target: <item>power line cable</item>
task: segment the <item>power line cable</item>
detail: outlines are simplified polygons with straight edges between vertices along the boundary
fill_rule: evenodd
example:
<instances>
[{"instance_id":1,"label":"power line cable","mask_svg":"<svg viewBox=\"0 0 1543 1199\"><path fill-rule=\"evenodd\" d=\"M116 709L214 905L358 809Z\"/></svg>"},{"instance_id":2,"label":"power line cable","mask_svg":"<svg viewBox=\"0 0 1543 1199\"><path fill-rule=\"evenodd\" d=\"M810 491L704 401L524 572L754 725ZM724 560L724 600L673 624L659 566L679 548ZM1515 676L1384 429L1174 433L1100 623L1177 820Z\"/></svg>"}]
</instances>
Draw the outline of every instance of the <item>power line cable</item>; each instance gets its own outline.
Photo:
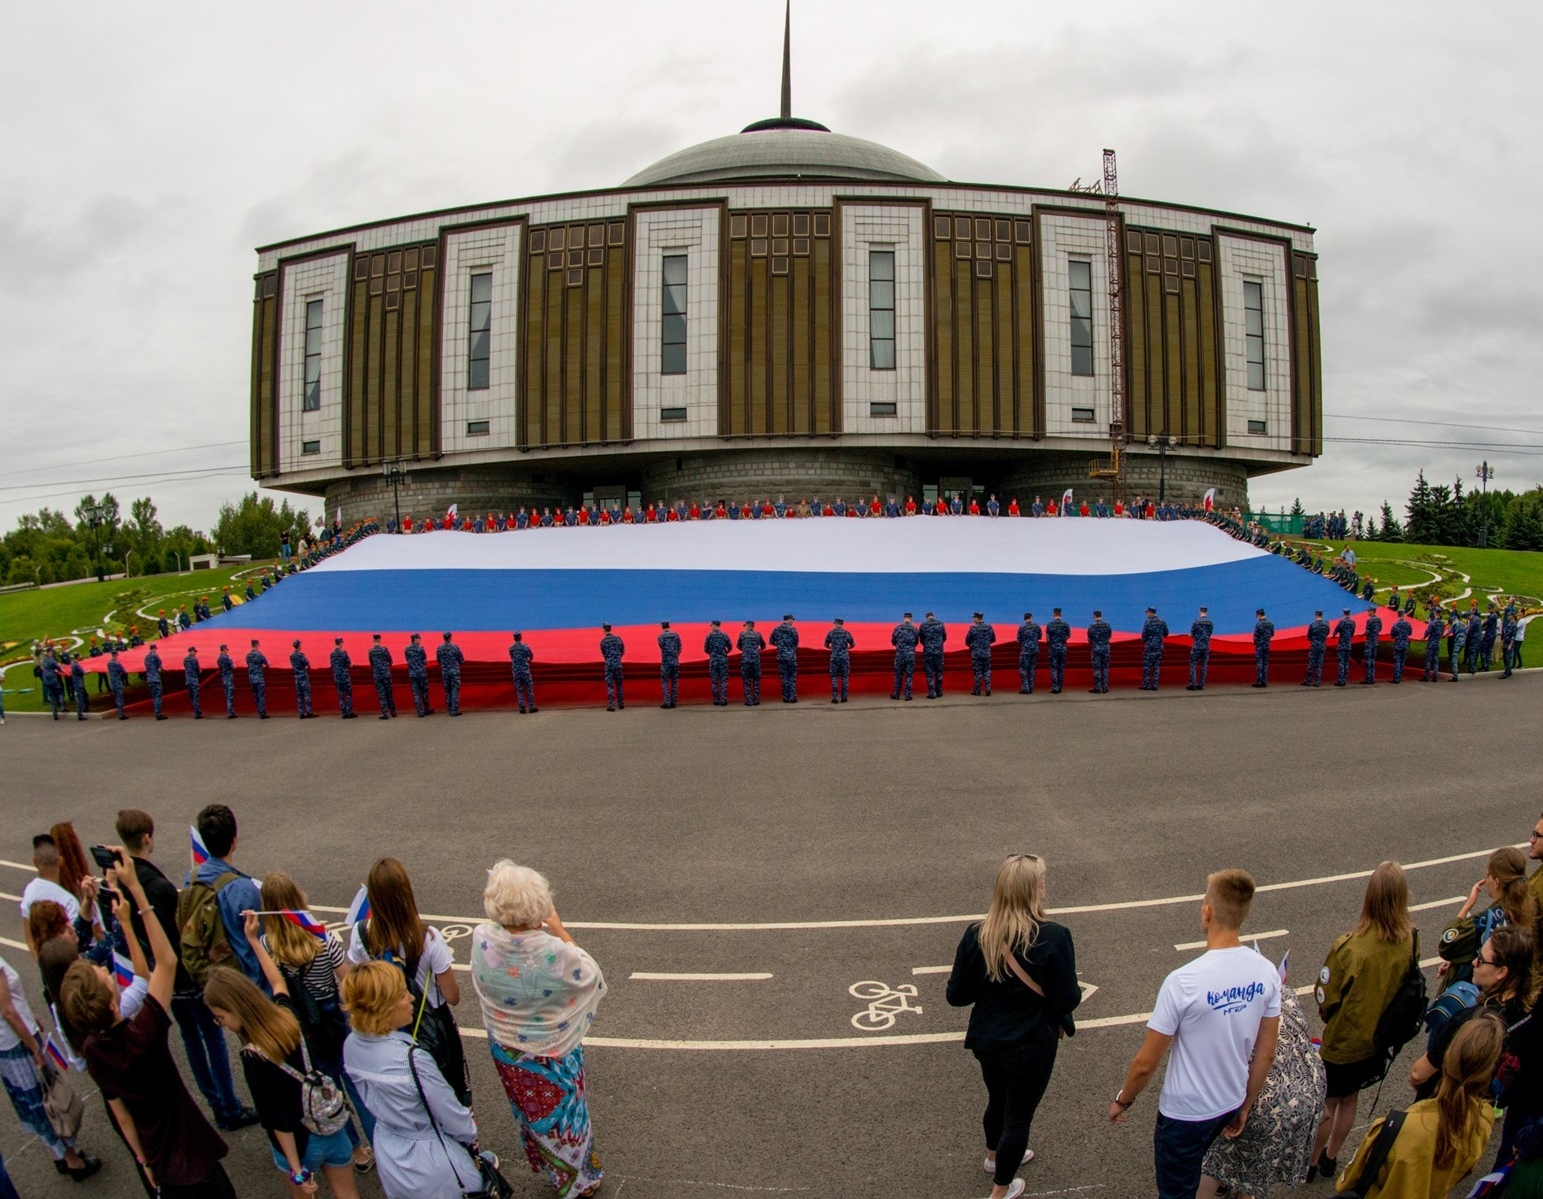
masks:
<instances>
[{"instance_id":1,"label":"power line cable","mask_svg":"<svg viewBox=\"0 0 1543 1199\"><path fill-rule=\"evenodd\" d=\"M73 460L67 464L71 468L86 465L121 461L126 459L193 452L208 449L248 445L246 440L181 447L161 450L153 450L127 454L119 454L95 459ZM19 470L0 474L0 478L9 478L21 474L35 473L56 468L51 465ZM51 485L43 481L28 486Z\"/></svg>"}]
</instances>

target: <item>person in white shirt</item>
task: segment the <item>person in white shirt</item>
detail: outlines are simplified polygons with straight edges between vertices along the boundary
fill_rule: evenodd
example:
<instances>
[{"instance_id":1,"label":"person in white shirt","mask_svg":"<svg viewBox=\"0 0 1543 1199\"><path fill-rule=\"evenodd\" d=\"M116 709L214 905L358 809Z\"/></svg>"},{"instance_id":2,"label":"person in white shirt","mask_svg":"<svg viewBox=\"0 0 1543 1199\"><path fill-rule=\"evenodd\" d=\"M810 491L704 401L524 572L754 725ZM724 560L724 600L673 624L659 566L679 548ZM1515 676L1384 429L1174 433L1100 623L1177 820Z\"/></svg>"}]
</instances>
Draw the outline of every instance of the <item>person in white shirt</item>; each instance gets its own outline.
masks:
<instances>
[{"instance_id":1,"label":"person in white shirt","mask_svg":"<svg viewBox=\"0 0 1543 1199\"><path fill-rule=\"evenodd\" d=\"M20 906L24 936L29 949L35 958L38 947L33 944L28 920L33 904L41 900L51 900L63 908L72 925L80 914L79 900L59 884L60 870L60 855L53 837L48 834L39 834L33 838L33 864L39 876L28 882L22 893Z\"/></svg>"},{"instance_id":2,"label":"person in white shirt","mask_svg":"<svg viewBox=\"0 0 1543 1199\"><path fill-rule=\"evenodd\" d=\"M1211 873L1201 908L1201 926L1206 936L1207 953L1169 974L1162 985L1142 1045L1108 1111L1110 1123L1124 1124L1129 1110L1172 1045L1173 1053L1160 1094L1154 1138L1154 1157L1159 1199L1193 1199L1201 1179L1203 1158L1217 1135L1239 1136L1272 1064L1280 1025L1280 981L1277 969L1257 952L1240 944L1239 930L1247 916L1256 886L1251 876L1241 869Z\"/></svg>"}]
</instances>

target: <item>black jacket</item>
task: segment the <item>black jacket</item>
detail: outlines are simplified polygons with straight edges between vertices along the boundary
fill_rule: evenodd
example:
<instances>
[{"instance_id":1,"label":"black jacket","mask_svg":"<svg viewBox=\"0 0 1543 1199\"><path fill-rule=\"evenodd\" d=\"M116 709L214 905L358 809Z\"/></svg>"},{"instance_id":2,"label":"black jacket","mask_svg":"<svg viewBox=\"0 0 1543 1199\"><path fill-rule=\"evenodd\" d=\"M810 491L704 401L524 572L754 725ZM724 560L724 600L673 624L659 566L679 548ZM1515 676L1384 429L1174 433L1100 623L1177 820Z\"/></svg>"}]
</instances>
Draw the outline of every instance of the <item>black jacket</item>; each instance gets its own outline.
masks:
<instances>
[{"instance_id":1,"label":"black jacket","mask_svg":"<svg viewBox=\"0 0 1543 1199\"><path fill-rule=\"evenodd\" d=\"M1027 954L1020 952L1014 955L1027 974L1044 990L1043 998L1031 990L1010 969L999 982L988 978L978 938L979 924L969 926L961 940L946 991L949 1004L958 1007L974 1004L965 1041L966 1048L987 1050L1023 1047L1056 1041L1063 1027L1072 1031L1071 1014L1081 1000L1071 934L1064 926L1048 921L1041 924L1034 944Z\"/></svg>"},{"instance_id":2,"label":"black jacket","mask_svg":"<svg viewBox=\"0 0 1543 1199\"><path fill-rule=\"evenodd\" d=\"M177 916L179 890L154 863L145 858L133 857L132 861L149 905L154 911L175 953L180 945L181 931ZM133 934L143 948L147 962L153 970L154 960L141 916L135 910L130 917L130 924ZM179 958L173 993L180 995L196 992L197 987L182 965Z\"/></svg>"}]
</instances>

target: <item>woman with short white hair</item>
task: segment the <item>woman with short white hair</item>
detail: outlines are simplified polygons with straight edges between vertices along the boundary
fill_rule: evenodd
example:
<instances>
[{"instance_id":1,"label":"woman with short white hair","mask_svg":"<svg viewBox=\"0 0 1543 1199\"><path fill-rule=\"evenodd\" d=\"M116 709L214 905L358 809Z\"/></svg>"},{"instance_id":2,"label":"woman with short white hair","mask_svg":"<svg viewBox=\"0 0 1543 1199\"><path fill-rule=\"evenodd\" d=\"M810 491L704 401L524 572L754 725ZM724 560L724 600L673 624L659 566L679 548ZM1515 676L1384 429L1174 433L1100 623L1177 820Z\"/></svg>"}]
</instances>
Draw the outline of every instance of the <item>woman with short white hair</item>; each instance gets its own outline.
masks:
<instances>
[{"instance_id":1,"label":"woman with short white hair","mask_svg":"<svg viewBox=\"0 0 1543 1199\"><path fill-rule=\"evenodd\" d=\"M481 1005L493 1061L515 1114L533 1173L544 1169L560 1199L595 1194L603 1176L595 1149L587 1104L582 1044L606 985L594 958L574 943L555 910L548 881L539 872L504 859L489 870L483 904L489 920L474 931L471 959L473 983Z\"/></svg>"}]
</instances>

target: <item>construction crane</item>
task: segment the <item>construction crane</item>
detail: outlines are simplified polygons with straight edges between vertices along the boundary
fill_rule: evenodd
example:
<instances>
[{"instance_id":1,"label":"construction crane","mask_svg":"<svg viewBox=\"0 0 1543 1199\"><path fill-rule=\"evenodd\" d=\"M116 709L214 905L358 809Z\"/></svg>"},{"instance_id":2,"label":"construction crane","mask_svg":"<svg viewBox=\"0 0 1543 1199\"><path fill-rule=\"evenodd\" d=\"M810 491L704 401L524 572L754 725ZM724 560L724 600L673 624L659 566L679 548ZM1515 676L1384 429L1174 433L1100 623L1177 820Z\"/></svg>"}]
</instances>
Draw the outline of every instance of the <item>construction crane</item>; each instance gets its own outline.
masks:
<instances>
[{"instance_id":1,"label":"construction crane","mask_svg":"<svg viewBox=\"0 0 1543 1199\"><path fill-rule=\"evenodd\" d=\"M1121 287L1121 258L1117 171L1115 150L1106 148L1103 152L1103 181L1084 188L1074 185L1073 190L1102 191L1105 203L1106 263L1108 306L1110 401L1110 457L1094 460L1090 468L1090 477L1111 480L1115 500L1123 500L1123 456L1126 439L1125 420L1123 353L1123 299Z\"/></svg>"}]
</instances>

